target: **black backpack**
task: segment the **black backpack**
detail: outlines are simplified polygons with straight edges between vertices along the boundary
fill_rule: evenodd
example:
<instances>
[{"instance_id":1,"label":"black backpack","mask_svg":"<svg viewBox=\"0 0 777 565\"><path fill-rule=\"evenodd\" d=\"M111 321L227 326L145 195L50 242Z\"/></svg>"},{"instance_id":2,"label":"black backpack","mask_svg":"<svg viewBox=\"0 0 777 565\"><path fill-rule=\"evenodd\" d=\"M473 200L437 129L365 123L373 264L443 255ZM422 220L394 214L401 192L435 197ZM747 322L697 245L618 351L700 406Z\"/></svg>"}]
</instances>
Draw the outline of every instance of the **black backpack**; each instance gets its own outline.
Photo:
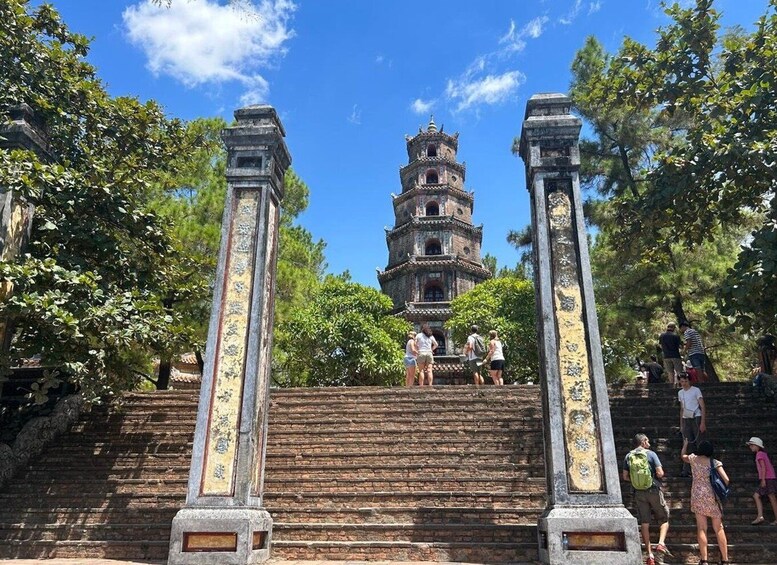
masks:
<instances>
[{"instance_id":1,"label":"black backpack","mask_svg":"<svg viewBox=\"0 0 777 565\"><path fill-rule=\"evenodd\" d=\"M483 340L482 336L477 334L473 334L473 341L474 339L473 348L473 352L475 356L479 358L483 358L488 351Z\"/></svg>"}]
</instances>

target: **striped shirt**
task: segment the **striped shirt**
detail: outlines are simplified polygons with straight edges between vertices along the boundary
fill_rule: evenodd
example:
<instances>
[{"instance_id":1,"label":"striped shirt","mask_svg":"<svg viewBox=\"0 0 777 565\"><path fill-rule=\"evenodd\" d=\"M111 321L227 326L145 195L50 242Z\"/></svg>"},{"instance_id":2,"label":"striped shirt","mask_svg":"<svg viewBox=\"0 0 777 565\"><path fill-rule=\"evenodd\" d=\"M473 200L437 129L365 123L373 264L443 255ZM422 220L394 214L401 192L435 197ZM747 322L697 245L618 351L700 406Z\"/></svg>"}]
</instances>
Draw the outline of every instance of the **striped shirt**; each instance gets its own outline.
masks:
<instances>
[{"instance_id":1,"label":"striped shirt","mask_svg":"<svg viewBox=\"0 0 777 565\"><path fill-rule=\"evenodd\" d=\"M687 328L684 333L684 337L686 341L688 355L700 354L704 354L705 352L701 337L699 333L695 330L691 328Z\"/></svg>"}]
</instances>

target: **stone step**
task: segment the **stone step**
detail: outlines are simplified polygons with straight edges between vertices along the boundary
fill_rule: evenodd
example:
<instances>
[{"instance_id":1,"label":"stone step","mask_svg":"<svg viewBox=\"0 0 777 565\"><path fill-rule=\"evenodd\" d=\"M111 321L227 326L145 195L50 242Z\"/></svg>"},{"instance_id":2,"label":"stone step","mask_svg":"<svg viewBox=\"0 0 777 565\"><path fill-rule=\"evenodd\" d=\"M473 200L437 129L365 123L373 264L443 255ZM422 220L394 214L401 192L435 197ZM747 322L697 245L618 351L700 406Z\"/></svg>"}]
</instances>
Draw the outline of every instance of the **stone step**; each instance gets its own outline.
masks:
<instances>
[{"instance_id":1,"label":"stone step","mask_svg":"<svg viewBox=\"0 0 777 565\"><path fill-rule=\"evenodd\" d=\"M122 542L139 539L158 542L169 543L171 526L171 522L157 523L122 523L118 522L109 524L89 524L67 525L18 523L14 524L0 523L0 538L5 542L12 541L25 541L31 543L58 541L95 541Z\"/></svg>"},{"instance_id":2,"label":"stone step","mask_svg":"<svg viewBox=\"0 0 777 565\"><path fill-rule=\"evenodd\" d=\"M477 508L482 507L502 509L544 508L546 496L544 489L540 492L522 490L518 491L470 490L466 491L438 490L427 489L414 492L388 491L373 490L344 492L340 491L319 491L301 492L295 489L285 491L268 489L265 493L264 502L267 507L284 508L295 511L300 508L308 508L312 506L331 509L344 508L355 509L369 507L391 508L412 506L442 508L465 507Z\"/></svg>"},{"instance_id":3,"label":"stone step","mask_svg":"<svg viewBox=\"0 0 777 565\"><path fill-rule=\"evenodd\" d=\"M488 489L493 492L511 492L519 487L523 492L545 492L545 476L532 476L528 475L500 478L462 476L458 477L426 477L402 479L364 478L339 479L335 478L308 479L303 483L283 478L273 478L268 476L265 480L266 492L279 491L316 492L320 491L333 492L366 492L381 491L418 493L419 491L430 490L463 491Z\"/></svg>"},{"instance_id":4,"label":"stone step","mask_svg":"<svg viewBox=\"0 0 777 565\"><path fill-rule=\"evenodd\" d=\"M38 541L34 543L17 540L9 540L0 546L0 558L23 559L51 559L55 558L80 559L162 560L167 558L169 549L169 540L164 541L139 539L130 541L123 540L117 541L84 541L78 540L56 541Z\"/></svg>"},{"instance_id":5,"label":"stone step","mask_svg":"<svg viewBox=\"0 0 777 565\"><path fill-rule=\"evenodd\" d=\"M463 542L475 544L506 543L536 543L536 524L450 523L443 524L401 523L386 524L378 523L345 524L341 523L292 523L276 522L273 528L273 541L296 541L317 542L321 541L340 542L355 542L359 541L372 542L421 542L438 543Z\"/></svg>"},{"instance_id":6,"label":"stone step","mask_svg":"<svg viewBox=\"0 0 777 565\"><path fill-rule=\"evenodd\" d=\"M452 543L440 543L393 541L371 542L279 541L273 543L273 557L277 559L302 560L365 561L424 561L435 562L534 564L538 557L537 540L526 543L492 543L474 544L466 542Z\"/></svg>"}]
</instances>

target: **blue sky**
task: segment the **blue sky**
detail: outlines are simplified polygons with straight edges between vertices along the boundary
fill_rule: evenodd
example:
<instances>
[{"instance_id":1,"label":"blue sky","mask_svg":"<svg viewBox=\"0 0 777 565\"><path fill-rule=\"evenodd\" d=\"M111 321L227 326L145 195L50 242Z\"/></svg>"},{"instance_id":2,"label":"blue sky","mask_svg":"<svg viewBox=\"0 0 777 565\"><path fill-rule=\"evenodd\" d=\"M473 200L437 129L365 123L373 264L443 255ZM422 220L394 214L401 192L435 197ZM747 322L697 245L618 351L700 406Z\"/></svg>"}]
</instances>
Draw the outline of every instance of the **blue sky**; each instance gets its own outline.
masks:
<instances>
[{"instance_id":1,"label":"blue sky","mask_svg":"<svg viewBox=\"0 0 777 565\"><path fill-rule=\"evenodd\" d=\"M71 29L94 38L89 58L112 94L157 100L171 117L187 119L219 115L230 120L234 109L248 103L265 102L276 107L284 123L294 168L311 188L311 202L300 222L327 243L327 261L331 272L351 271L354 281L377 287L375 269L387 266L384 226L393 225L390 192L400 193L399 167L407 163L404 137L428 122L430 113L447 132L459 131L459 159L467 164L466 188L475 191L474 223L484 225L483 251L497 256L500 265L514 265L519 255L504 241L508 230L523 227L531 221L522 161L509 152L514 137L519 135L527 99L534 93L567 91L573 57L588 35L596 35L609 51L616 50L625 36L653 45L656 28L668 22L656 0L294 0L254 1L255 12L236 9L216 0L172 0L171 8L161 8L146 1L53 0ZM716 0L725 27L738 24L748 29L767 8L768 0Z\"/></svg>"}]
</instances>

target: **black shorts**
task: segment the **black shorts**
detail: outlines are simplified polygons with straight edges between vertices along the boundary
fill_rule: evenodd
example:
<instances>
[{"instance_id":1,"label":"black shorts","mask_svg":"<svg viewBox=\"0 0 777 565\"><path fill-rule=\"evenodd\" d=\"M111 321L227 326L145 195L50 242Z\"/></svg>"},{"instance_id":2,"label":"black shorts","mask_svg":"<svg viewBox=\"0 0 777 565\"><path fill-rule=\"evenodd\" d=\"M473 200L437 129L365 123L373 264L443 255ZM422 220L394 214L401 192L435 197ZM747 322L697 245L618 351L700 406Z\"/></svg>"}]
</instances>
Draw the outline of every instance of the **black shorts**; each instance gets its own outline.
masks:
<instances>
[{"instance_id":1,"label":"black shorts","mask_svg":"<svg viewBox=\"0 0 777 565\"><path fill-rule=\"evenodd\" d=\"M503 360L492 360L490 363L490 370L503 370L504 368L505 361Z\"/></svg>"}]
</instances>

